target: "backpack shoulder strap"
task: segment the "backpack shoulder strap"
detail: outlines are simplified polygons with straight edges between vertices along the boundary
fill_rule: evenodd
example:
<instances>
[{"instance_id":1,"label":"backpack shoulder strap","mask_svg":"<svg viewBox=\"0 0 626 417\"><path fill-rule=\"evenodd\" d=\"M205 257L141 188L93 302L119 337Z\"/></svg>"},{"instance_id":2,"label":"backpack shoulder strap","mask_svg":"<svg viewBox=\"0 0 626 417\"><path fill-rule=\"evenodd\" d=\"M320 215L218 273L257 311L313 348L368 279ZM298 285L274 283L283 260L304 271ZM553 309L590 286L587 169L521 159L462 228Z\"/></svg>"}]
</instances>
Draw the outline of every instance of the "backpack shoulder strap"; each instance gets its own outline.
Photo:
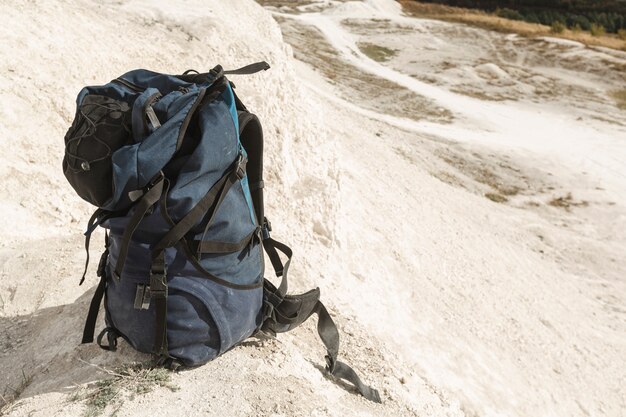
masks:
<instances>
[{"instance_id":1,"label":"backpack shoulder strap","mask_svg":"<svg viewBox=\"0 0 626 417\"><path fill-rule=\"evenodd\" d=\"M251 197L257 220L257 224L261 225L264 220L264 213L263 190L264 185L263 178L263 143L264 143L262 126L257 116L247 111L239 99L235 98L238 110L239 129L240 141L247 154L248 162L246 167L248 178Z\"/></svg>"}]
</instances>

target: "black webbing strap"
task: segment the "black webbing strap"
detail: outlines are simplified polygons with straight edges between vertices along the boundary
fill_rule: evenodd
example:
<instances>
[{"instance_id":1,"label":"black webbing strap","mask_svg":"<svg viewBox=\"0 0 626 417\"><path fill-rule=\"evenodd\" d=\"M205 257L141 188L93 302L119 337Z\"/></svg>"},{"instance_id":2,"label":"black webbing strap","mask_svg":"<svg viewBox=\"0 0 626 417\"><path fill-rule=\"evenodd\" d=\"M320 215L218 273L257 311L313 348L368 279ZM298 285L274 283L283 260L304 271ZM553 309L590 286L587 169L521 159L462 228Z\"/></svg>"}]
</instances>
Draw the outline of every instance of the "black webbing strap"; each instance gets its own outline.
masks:
<instances>
[{"instance_id":1,"label":"black webbing strap","mask_svg":"<svg viewBox=\"0 0 626 417\"><path fill-rule=\"evenodd\" d=\"M101 303L104 295L106 283L106 276L104 275L100 277L100 280L92 299L90 305L86 321L84 326L83 335L81 343L89 343L93 342L95 327Z\"/></svg>"},{"instance_id":2,"label":"black webbing strap","mask_svg":"<svg viewBox=\"0 0 626 417\"><path fill-rule=\"evenodd\" d=\"M164 182L164 178L161 171L158 176L145 187L143 195L140 200L136 203L134 212L125 229L122 237L120 249L112 277L119 281L122 273L127 255L130 242L133 235L136 229L149 210L160 198L162 194Z\"/></svg>"},{"instance_id":3,"label":"black webbing strap","mask_svg":"<svg viewBox=\"0 0 626 417\"><path fill-rule=\"evenodd\" d=\"M231 169L215 183L207 193L179 222L175 224L165 236L157 243L153 249L155 253L166 248L173 246L185 236L189 231L208 211L216 202L220 203L234 183L244 176L245 170L245 160L240 156ZM216 207L214 207L211 217L215 214Z\"/></svg>"},{"instance_id":4,"label":"black webbing strap","mask_svg":"<svg viewBox=\"0 0 626 417\"><path fill-rule=\"evenodd\" d=\"M98 208L93 214L88 222L87 231L84 233L85 237L85 241L86 259L84 271L80 281L78 285L82 285L86 277L87 272L90 259L89 248L91 235L96 228L105 221L110 218L119 215L115 212L108 211ZM108 236L105 236L105 239L108 239Z\"/></svg>"},{"instance_id":5,"label":"black webbing strap","mask_svg":"<svg viewBox=\"0 0 626 417\"><path fill-rule=\"evenodd\" d=\"M339 349L339 332L334 322L323 304L318 300L314 311L318 316L318 333L327 350L327 354L326 359L327 363L326 370L332 375L338 378L343 379L353 384L362 396L374 402L381 403L379 392L375 389L364 384L356 373L349 365L337 360Z\"/></svg>"},{"instance_id":6,"label":"black webbing strap","mask_svg":"<svg viewBox=\"0 0 626 417\"><path fill-rule=\"evenodd\" d=\"M98 208L93 214L89 220L88 223L86 232L84 233L85 237L85 242L86 258L84 270L83 274L79 283L81 286L85 280L90 260L89 248L91 235L97 226L102 221L97 218L105 212L103 209Z\"/></svg>"},{"instance_id":7,"label":"black webbing strap","mask_svg":"<svg viewBox=\"0 0 626 417\"><path fill-rule=\"evenodd\" d=\"M288 290L288 285L287 274L293 253L291 249L286 245L271 238L272 237L267 237L262 241L263 247L269 258L275 271L277 277L282 277L281 281L276 294L282 298L284 298ZM281 251L288 258L287 262L283 265L277 250Z\"/></svg>"},{"instance_id":8,"label":"black webbing strap","mask_svg":"<svg viewBox=\"0 0 626 417\"><path fill-rule=\"evenodd\" d=\"M255 230L238 242L233 243L229 242L195 240L189 242L191 249L200 254L209 253L231 253L240 251L251 244L252 241L257 238L260 229L255 229Z\"/></svg>"},{"instance_id":9,"label":"black webbing strap","mask_svg":"<svg viewBox=\"0 0 626 417\"><path fill-rule=\"evenodd\" d=\"M166 267L165 262L165 250L153 252L153 257L150 275L150 292L151 298L155 303L156 325L153 352L161 357L169 357L167 339L167 301L168 291Z\"/></svg>"},{"instance_id":10,"label":"black webbing strap","mask_svg":"<svg viewBox=\"0 0 626 417\"><path fill-rule=\"evenodd\" d=\"M176 77L187 82L202 84L201 83L213 82L220 79L225 75L248 75L269 69L270 67L268 63L263 61L248 65L238 69L225 71L221 65L217 65L207 73L199 73L198 71L191 69L186 71L180 75L176 75Z\"/></svg>"},{"instance_id":11,"label":"black webbing strap","mask_svg":"<svg viewBox=\"0 0 626 417\"><path fill-rule=\"evenodd\" d=\"M269 69L270 65L264 61L259 62L255 63L233 70L227 70L223 71L223 75L248 75L252 74Z\"/></svg>"},{"instance_id":12,"label":"black webbing strap","mask_svg":"<svg viewBox=\"0 0 626 417\"><path fill-rule=\"evenodd\" d=\"M108 235L105 233L105 250L101 256L98 267L97 274L100 278L100 281L92 298L85 323L83 332L82 343L89 343L93 342L95 327L100 307L104 294L106 286L106 273L105 271L107 258L109 253L108 248Z\"/></svg>"}]
</instances>

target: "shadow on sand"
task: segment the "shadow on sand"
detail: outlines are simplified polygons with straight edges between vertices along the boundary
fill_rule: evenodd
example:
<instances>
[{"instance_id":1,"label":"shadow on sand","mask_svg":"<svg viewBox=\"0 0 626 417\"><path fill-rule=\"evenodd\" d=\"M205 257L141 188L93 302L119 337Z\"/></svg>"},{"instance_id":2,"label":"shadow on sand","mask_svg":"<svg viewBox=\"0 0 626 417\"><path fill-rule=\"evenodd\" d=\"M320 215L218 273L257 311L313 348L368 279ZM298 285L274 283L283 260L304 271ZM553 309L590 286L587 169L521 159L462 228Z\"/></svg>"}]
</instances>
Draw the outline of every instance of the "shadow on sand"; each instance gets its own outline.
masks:
<instances>
[{"instance_id":1,"label":"shadow on sand","mask_svg":"<svg viewBox=\"0 0 626 417\"><path fill-rule=\"evenodd\" d=\"M29 315L6 317L0 317L0 415L4 415L19 406L19 400L51 392L70 393L76 390L79 385L103 379L108 374L101 368L112 369L124 363L149 361L150 356L137 352L121 341L117 354L102 350L95 344L81 345L82 331L89 304L94 291L94 287L78 298L75 303L40 309ZM101 311L96 331L104 327Z\"/></svg>"}]
</instances>

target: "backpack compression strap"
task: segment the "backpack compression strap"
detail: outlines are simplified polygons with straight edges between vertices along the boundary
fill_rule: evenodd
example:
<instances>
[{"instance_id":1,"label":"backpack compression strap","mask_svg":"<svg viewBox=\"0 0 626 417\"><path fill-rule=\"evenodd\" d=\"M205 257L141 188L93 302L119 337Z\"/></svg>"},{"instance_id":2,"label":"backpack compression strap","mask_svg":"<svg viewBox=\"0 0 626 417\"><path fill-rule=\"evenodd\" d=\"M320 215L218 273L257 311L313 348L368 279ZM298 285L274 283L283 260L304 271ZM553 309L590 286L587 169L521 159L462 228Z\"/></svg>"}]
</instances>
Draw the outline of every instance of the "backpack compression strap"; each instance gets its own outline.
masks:
<instances>
[{"instance_id":1,"label":"backpack compression strap","mask_svg":"<svg viewBox=\"0 0 626 417\"><path fill-rule=\"evenodd\" d=\"M379 403L381 402L380 396L377 390L363 383L357 374L349 365L337 360L339 349L339 331L324 305L319 301L321 291L317 288L300 295L286 295L287 287L287 277L292 251L287 246L268 237L263 240L263 245L274 266L279 265L282 277L280 286L276 288L268 279L264 283L264 321L260 330L273 334L292 330L306 320L314 313L318 315L318 333L327 350L326 360L327 364L326 369L331 375L352 383L357 389L359 393L369 400ZM283 265L276 251L277 249L288 257L288 261Z\"/></svg>"},{"instance_id":2,"label":"backpack compression strap","mask_svg":"<svg viewBox=\"0 0 626 417\"><path fill-rule=\"evenodd\" d=\"M156 325L153 352L163 358L169 358L167 342L167 304L168 290L165 257L165 249L176 245L207 212L212 211L207 224L211 224L214 216L231 187L245 176L246 161L241 154L226 174L215 183L205 195L178 223L174 224L167 214L167 209L162 212L167 221L171 223L172 227L152 249L152 262L150 276L150 286L151 298L155 300Z\"/></svg>"}]
</instances>

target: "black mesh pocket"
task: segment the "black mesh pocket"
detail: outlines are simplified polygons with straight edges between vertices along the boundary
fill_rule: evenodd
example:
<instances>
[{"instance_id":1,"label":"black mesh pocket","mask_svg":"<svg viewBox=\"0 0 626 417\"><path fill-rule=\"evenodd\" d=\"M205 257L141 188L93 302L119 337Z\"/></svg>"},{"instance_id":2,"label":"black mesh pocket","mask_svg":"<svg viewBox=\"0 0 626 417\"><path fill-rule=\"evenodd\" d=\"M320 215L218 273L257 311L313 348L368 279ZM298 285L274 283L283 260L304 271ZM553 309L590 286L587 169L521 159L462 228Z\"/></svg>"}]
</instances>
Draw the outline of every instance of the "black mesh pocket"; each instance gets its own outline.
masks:
<instances>
[{"instance_id":1,"label":"black mesh pocket","mask_svg":"<svg viewBox=\"0 0 626 417\"><path fill-rule=\"evenodd\" d=\"M119 148L132 142L131 113L131 108L126 102L120 101L104 96L94 94L85 96L77 111L74 121L65 136L65 156L63 160L63 170L67 179L80 197L96 206L103 207L113 194L112 163L112 154Z\"/></svg>"}]
</instances>

